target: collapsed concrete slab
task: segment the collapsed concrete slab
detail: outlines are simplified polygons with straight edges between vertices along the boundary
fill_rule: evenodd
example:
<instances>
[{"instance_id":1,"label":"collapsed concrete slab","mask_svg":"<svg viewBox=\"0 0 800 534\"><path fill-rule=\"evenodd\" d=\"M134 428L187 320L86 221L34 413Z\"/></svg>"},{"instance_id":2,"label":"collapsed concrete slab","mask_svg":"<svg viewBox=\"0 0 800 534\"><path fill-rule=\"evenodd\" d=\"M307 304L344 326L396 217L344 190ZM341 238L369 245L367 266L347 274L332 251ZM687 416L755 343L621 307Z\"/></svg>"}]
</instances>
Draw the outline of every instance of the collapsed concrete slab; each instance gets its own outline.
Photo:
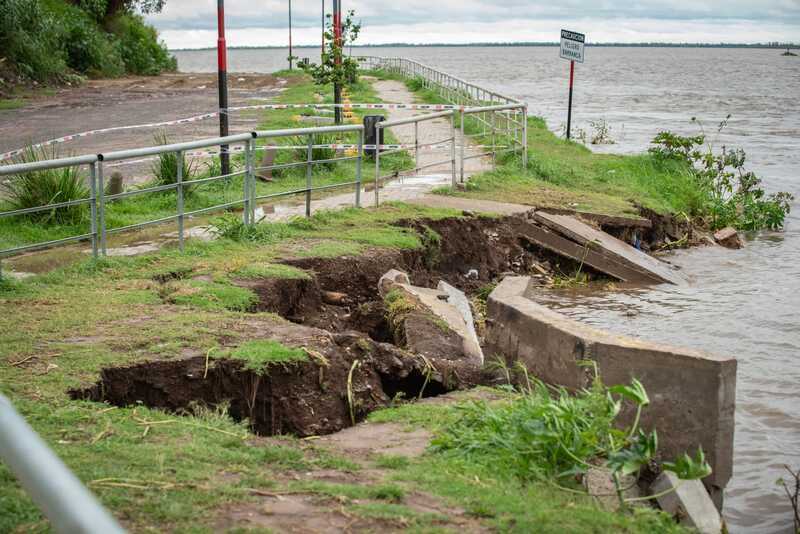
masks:
<instances>
[{"instance_id":1,"label":"collapsed concrete slab","mask_svg":"<svg viewBox=\"0 0 800 534\"><path fill-rule=\"evenodd\" d=\"M444 282L440 282L437 289L412 286L406 273L393 269L382 276L378 285L380 294L387 300L387 306L390 316L390 323L397 342L411 351L430 357L449 359L465 359L479 364L483 364L483 353L476 333L469 303L464 293Z\"/></svg>"},{"instance_id":2,"label":"collapsed concrete slab","mask_svg":"<svg viewBox=\"0 0 800 534\"><path fill-rule=\"evenodd\" d=\"M533 375L547 382L575 390L589 386L592 379L592 371L577 364L582 360L594 360L605 384L629 383L632 378L640 379L652 400L642 417L642 426L647 429L658 428L661 455L668 460L702 445L713 472L704 482L719 508L722 501L722 491L732 474L734 419L737 362L734 358L650 343L601 331L568 318L534 302L527 295L531 281L530 277L508 277L489 295L485 351L522 361ZM633 409L622 413L623 421L633 417Z\"/></svg>"},{"instance_id":3,"label":"collapsed concrete slab","mask_svg":"<svg viewBox=\"0 0 800 534\"><path fill-rule=\"evenodd\" d=\"M656 499L661 509L676 518L679 523L688 527L693 527L702 534L720 534L723 530L722 520L718 511L702 484L696 480L680 480L673 472L663 472L653 483L650 488L651 495L657 495Z\"/></svg>"},{"instance_id":4,"label":"collapsed concrete slab","mask_svg":"<svg viewBox=\"0 0 800 534\"><path fill-rule=\"evenodd\" d=\"M556 252L585 263L598 270L627 282L666 283L678 284L683 282L682 277L667 264L600 230L594 228L574 217L537 211L532 217L544 227L533 238L534 242Z\"/></svg>"},{"instance_id":5,"label":"collapsed concrete slab","mask_svg":"<svg viewBox=\"0 0 800 534\"><path fill-rule=\"evenodd\" d=\"M739 249L744 247L743 242L735 229L731 227L726 227L714 233L714 239L716 243L727 248L734 249Z\"/></svg>"}]
</instances>

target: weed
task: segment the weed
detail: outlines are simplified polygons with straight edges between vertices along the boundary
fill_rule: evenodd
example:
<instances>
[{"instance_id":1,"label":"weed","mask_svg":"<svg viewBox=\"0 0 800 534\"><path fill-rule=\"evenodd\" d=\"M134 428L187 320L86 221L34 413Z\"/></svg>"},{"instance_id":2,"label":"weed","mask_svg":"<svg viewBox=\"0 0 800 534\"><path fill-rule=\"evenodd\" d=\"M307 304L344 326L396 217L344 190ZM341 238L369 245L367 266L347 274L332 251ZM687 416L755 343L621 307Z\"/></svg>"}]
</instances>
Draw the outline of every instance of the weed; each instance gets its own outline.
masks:
<instances>
[{"instance_id":1,"label":"weed","mask_svg":"<svg viewBox=\"0 0 800 534\"><path fill-rule=\"evenodd\" d=\"M183 182L191 181L195 177L197 166L193 161L189 160L182 154L179 163L178 156L175 152L170 152L159 154L157 162L152 166L153 180L147 185L154 187L177 184L179 165L182 173L181 178ZM159 145L169 145L171 142L165 130L161 130L154 135L154 141ZM192 192L192 188L184 186L184 195L188 195Z\"/></svg>"},{"instance_id":2,"label":"weed","mask_svg":"<svg viewBox=\"0 0 800 534\"><path fill-rule=\"evenodd\" d=\"M54 204L89 199L89 190L86 184L87 177L76 166L28 172L8 176L7 180L0 181L0 190L6 204L13 210L34 208ZM23 215L23 217L39 223L56 224L77 224L87 219L88 205L71 205ZM46 160L57 159L59 155L56 149L43 147L35 148L30 146L25 148L22 154L12 159L12 164L33 163Z\"/></svg>"}]
</instances>

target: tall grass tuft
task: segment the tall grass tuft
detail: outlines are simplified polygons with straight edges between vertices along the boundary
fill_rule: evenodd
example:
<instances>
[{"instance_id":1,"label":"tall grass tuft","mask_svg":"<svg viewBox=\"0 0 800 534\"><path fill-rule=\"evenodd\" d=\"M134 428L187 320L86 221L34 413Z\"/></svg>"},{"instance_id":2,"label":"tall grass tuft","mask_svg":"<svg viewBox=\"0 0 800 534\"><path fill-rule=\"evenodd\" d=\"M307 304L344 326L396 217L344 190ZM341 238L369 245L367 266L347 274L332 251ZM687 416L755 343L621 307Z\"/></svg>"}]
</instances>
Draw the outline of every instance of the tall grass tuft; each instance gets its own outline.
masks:
<instances>
[{"instance_id":1,"label":"tall grass tuft","mask_svg":"<svg viewBox=\"0 0 800 534\"><path fill-rule=\"evenodd\" d=\"M157 161L152 166L153 179L148 185L152 187L171 185L177 183L178 169L178 155L174 152L160 154ZM183 156L180 162L182 169L182 181L186 182L194 179L197 168L196 164L192 161ZM161 130L154 135L155 142L159 145L167 145L172 143L165 131ZM184 194L188 194L192 191L190 187L184 187Z\"/></svg>"},{"instance_id":2,"label":"tall grass tuft","mask_svg":"<svg viewBox=\"0 0 800 534\"><path fill-rule=\"evenodd\" d=\"M64 168L27 172L9 176L5 181L0 182L0 194L5 204L12 210L25 209L85 199L90 195L86 177L78 167L64 167ZM57 208L25 215L29 219L50 224L77 224L87 219L87 205L78 205ZM31 163L58 158L58 154L55 148L48 149L44 147L39 148L27 147L24 152L12 160L12 164Z\"/></svg>"}]
</instances>

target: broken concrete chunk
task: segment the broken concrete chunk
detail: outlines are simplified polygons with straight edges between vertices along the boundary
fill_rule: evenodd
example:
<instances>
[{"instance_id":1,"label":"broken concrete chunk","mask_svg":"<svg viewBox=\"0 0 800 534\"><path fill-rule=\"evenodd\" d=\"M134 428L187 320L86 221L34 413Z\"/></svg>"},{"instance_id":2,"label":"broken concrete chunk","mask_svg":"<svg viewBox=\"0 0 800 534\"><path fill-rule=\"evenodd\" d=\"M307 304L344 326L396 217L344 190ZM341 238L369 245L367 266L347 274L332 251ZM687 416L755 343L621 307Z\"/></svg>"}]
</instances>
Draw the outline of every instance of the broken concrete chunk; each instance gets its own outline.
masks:
<instances>
[{"instance_id":1,"label":"broken concrete chunk","mask_svg":"<svg viewBox=\"0 0 800 534\"><path fill-rule=\"evenodd\" d=\"M731 227L726 227L714 233L714 240L720 245L732 249L739 249L743 247L743 243L736 230Z\"/></svg>"},{"instance_id":2,"label":"broken concrete chunk","mask_svg":"<svg viewBox=\"0 0 800 534\"><path fill-rule=\"evenodd\" d=\"M722 530L722 521L719 513L701 481L697 480L681 480L672 472L664 471L650 487L651 494L656 495L671 489L673 490L657 498L659 506L666 512L676 517L680 524L695 528L702 534L719 534Z\"/></svg>"},{"instance_id":3,"label":"broken concrete chunk","mask_svg":"<svg viewBox=\"0 0 800 534\"><path fill-rule=\"evenodd\" d=\"M445 283L440 283L438 290L412 286L406 273L393 269L382 276L379 281L379 291L384 298L390 296L391 302L387 301L387 306L392 332L397 343L411 351L429 357L450 360L467 360L479 364L483 363L483 354L476 335L469 305L465 295L457 289Z\"/></svg>"},{"instance_id":4,"label":"broken concrete chunk","mask_svg":"<svg viewBox=\"0 0 800 534\"><path fill-rule=\"evenodd\" d=\"M408 276L405 272L393 269L383 275L378 282L378 287L381 297L385 297L396 285L401 284L410 285L410 280Z\"/></svg>"},{"instance_id":5,"label":"broken concrete chunk","mask_svg":"<svg viewBox=\"0 0 800 534\"><path fill-rule=\"evenodd\" d=\"M447 302L458 310L461 315L466 327L466 332L464 338L464 352L471 358L483 363L484 357L474 325L474 320L469 301L463 292L444 281L440 281L437 288L440 291L444 292L447 296Z\"/></svg>"}]
</instances>

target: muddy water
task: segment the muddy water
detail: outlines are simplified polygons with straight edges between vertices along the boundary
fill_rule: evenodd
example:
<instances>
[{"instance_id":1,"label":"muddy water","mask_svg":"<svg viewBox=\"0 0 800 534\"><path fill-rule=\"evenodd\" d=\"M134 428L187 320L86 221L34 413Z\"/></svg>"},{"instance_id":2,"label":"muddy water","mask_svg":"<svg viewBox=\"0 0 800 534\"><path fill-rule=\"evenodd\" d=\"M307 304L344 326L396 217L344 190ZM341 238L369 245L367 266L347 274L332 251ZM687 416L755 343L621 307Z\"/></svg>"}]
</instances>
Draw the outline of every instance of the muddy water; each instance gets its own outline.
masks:
<instances>
[{"instance_id":1,"label":"muddy water","mask_svg":"<svg viewBox=\"0 0 800 534\"><path fill-rule=\"evenodd\" d=\"M739 360L739 373L734 477L728 488L725 514L732 532L790 532L792 523L786 501L775 484L784 462L800 468L800 364L800 321L796 318L800 303L800 207L795 204L795 214L789 219L786 232L750 236L745 250L734 252L714 248L680 253L673 258L693 280L687 286L607 293L558 293L544 299L566 313L596 325L627 334L735 355ZM641 152L658 130L669 129L689 134L697 131L688 122L694 115L704 121L709 132L716 132L715 123L731 113L730 126L714 141L745 148L752 168L762 176L769 190L788 190L800 198L800 58L782 57L777 50L588 48L586 63L577 67L574 124L591 134L590 121L607 120L616 144L592 147L605 152ZM451 47L355 49L354 53L414 58L474 82L522 98L557 131L565 120L567 64L557 58L556 48ZM286 50L237 50L230 53L232 69L267 72L283 67ZM177 55L181 71L214 70L213 52L183 52ZM315 49L301 49L298 55L314 57Z\"/></svg>"}]
</instances>

